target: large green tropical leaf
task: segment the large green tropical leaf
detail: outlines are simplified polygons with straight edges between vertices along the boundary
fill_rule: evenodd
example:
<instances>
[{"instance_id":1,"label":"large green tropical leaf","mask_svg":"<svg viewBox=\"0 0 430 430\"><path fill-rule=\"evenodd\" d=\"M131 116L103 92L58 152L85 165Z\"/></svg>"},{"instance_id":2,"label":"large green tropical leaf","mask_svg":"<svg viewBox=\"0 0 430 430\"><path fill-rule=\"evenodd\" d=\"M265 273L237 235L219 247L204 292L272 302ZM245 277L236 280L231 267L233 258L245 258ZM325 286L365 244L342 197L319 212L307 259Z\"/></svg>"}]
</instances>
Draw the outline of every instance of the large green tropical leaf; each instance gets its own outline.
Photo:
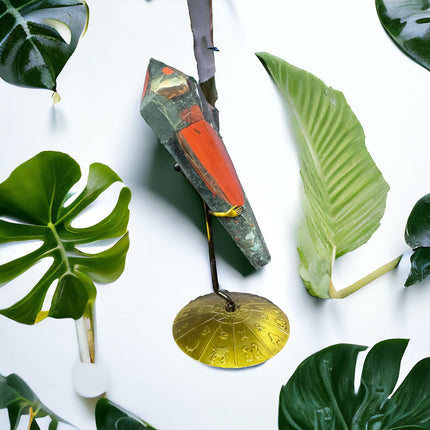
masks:
<instances>
[{"instance_id":1,"label":"large green tropical leaf","mask_svg":"<svg viewBox=\"0 0 430 430\"><path fill-rule=\"evenodd\" d=\"M323 82L311 74L267 53L258 53L257 55L281 91L290 108L292 122L296 132L304 190L303 207L306 220L300 228L298 250L301 261L299 272L308 291L313 295L324 298L330 297L330 286L333 262L337 258L355 249L367 241L377 228L385 210L386 196L389 188L365 147L363 129L348 105L342 93L326 86Z\"/></svg>"},{"instance_id":2,"label":"large green tropical leaf","mask_svg":"<svg viewBox=\"0 0 430 430\"><path fill-rule=\"evenodd\" d=\"M39 154L17 167L5 181L0 184L0 243L37 240L43 241L38 249L24 256L0 265L0 284L9 282L41 260L51 256L53 260L51 266L28 294L9 308L0 310L1 314L24 324L33 324L47 316L58 318L80 318L88 305L94 302L96 294L95 282L107 283L117 279L124 269L126 255L129 244L127 229L129 215L128 204L132 195L127 187L122 188L115 207L107 217L93 226L82 228L75 228L71 226L72 221L104 191L111 185L121 179L106 165L95 163L90 166L87 184L85 188L73 202L67 205L71 187L81 178L79 165L65 153L47 151ZM112 247L101 252L93 254L83 252L76 246L103 240L120 238ZM49 310L41 310L49 288L58 279Z\"/></svg>"},{"instance_id":3,"label":"large green tropical leaf","mask_svg":"<svg viewBox=\"0 0 430 430\"><path fill-rule=\"evenodd\" d=\"M38 398L28 385L16 374L11 374L6 377L0 375L0 409L8 408L10 426L10 430L17 430L22 415L29 415L29 420L31 424L29 430L41 430L36 419L49 416L51 421L48 430L56 430L59 422L68 423L48 409Z\"/></svg>"},{"instance_id":4,"label":"large green tropical leaf","mask_svg":"<svg viewBox=\"0 0 430 430\"><path fill-rule=\"evenodd\" d=\"M156 430L156 429L147 423L128 412L106 398L102 398L97 403L95 413L97 430Z\"/></svg>"},{"instance_id":5,"label":"large green tropical leaf","mask_svg":"<svg viewBox=\"0 0 430 430\"><path fill-rule=\"evenodd\" d=\"M413 208L408 218L405 231L405 240L409 246L414 250L411 256L411 271L404 285L409 286L421 281L430 274L430 194L427 194L418 201Z\"/></svg>"},{"instance_id":6,"label":"large green tropical leaf","mask_svg":"<svg viewBox=\"0 0 430 430\"><path fill-rule=\"evenodd\" d=\"M419 64L424 67L430 70L430 4L428 0L376 0L376 7L378 15L382 25L390 37L400 49Z\"/></svg>"},{"instance_id":7,"label":"large green tropical leaf","mask_svg":"<svg viewBox=\"0 0 430 430\"><path fill-rule=\"evenodd\" d=\"M391 339L376 344L369 352L365 360L358 392L354 390L355 367L358 353L367 348L359 345L341 344L328 347L314 354L301 363L286 385L282 387L280 394L279 413L279 430L359 430L430 429L429 411L430 407L430 398L428 390L430 379L430 358L425 359L416 364L399 388L392 394L398 380L400 364L408 341L403 339Z\"/></svg>"},{"instance_id":8,"label":"large green tropical leaf","mask_svg":"<svg viewBox=\"0 0 430 430\"><path fill-rule=\"evenodd\" d=\"M88 18L88 8L85 2L80 0L0 0L0 77L10 83L21 86L52 89L50 90L56 91L56 78L76 48L78 41L86 26Z\"/></svg>"}]
</instances>

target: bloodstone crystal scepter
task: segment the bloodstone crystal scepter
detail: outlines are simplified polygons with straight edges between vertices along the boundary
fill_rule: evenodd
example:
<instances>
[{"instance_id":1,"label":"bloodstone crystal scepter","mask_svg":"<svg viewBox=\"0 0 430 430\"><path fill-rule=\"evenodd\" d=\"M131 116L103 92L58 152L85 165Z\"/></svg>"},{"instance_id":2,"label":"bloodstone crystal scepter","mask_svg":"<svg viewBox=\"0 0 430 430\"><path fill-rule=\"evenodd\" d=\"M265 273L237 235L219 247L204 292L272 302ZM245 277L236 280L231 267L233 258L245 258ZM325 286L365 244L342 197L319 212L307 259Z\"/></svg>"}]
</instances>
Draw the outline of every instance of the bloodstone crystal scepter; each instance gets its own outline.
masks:
<instances>
[{"instance_id":1,"label":"bloodstone crystal scepter","mask_svg":"<svg viewBox=\"0 0 430 430\"><path fill-rule=\"evenodd\" d=\"M211 215L217 217L254 268L260 268L270 261L270 255L256 220L219 133L214 116L216 112L206 101L199 86L194 79L177 70L151 58L148 68L140 110L142 115L156 134L160 141L172 155L181 171L207 204Z\"/></svg>"}]
</instances>

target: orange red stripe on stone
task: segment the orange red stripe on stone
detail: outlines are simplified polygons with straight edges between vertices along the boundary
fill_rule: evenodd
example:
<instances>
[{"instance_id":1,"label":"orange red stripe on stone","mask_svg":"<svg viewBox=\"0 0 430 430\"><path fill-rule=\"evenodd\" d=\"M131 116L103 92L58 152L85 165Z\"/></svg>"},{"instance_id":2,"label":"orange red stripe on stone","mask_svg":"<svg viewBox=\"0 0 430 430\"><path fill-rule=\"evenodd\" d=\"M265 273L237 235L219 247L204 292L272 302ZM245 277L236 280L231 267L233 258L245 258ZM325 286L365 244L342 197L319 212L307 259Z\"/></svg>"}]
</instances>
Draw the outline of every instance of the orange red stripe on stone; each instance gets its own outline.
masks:
<instances>
[{"instance_id":1,"label":"orange red stripe on stone","mask_svg":"<svg viewBox=\"0 0 430 430\"><path fill-rule=\"evenodd\" d=\"M214 195L216 195L226 201L232 206L244 206L244 197L242 188L231 160L219 135L207 121L203 120L199 120L185 128L178 133L178 139L185 154L202 179Z\"/></svg>"}]
</instances>

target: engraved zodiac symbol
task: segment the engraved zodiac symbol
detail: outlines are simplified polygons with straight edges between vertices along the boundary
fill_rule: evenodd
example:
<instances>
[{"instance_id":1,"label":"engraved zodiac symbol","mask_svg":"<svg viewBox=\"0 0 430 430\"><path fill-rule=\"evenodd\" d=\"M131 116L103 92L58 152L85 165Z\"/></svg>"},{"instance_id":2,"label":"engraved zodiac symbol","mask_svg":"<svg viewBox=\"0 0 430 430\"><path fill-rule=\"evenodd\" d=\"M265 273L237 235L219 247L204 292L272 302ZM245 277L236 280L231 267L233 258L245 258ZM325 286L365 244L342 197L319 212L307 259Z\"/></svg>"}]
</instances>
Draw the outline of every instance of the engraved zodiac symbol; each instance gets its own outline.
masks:
<instances>
[{"instance_id":1,"label":"engraved zodiac symbol","mask_svg":"<svg viewBox=\"0 0 430 430\"><path fill-rule=\"evenodd\" d=\"M215 365L216 361L219 360L222 365L225 365L227 361L229 348L225 346L215 346L212 351L210 358L211 365Z\"/></svg>"},{"instance_id":2,"label":"engraved zodiac symbol","mask_svg":"<svg viewBox=\"0 0 430 430\"><path fill-rule=\"evenodd\" d=\"M256 329L261 332L262 331L264 330L264 327L261 325L257 323L255 326Z\"/></svg>"},{"instance_id":3,"label":"engraved zodiac symbol","mask_svg":"<svg viewBox=\"0 0 430 430\"><path fill-rule=\"evenodd\" d=\"M277 335L272 333L268 333L269 336L272 343L277 346L281 346L282 342L282 338Z\"/></svg>"},{"instance_id":4,"label":"engraved zodiac symbol","mask_svg":"<svg viewBox=\"0 0 430 430\"><path fill-rule=\"evenodd\" d=\"M246 361L249 362L253 361L254 357L252 353L247 346L244 346L242 349L243 353L244 351Z\"/></svg>"},{"instance_id":5,"label":"engraved zodiac symbol","mask_svg":"<svg viewBox=\"0 0 430 430\"><path fill-rule=\"evenodd\" d=\"M259 349L257 344L253 343L251 346L251 351L253 355L256 359L260 359L262 356L263 355Z\"/></svg>"},{"instance_id":6,"label":"engraved zodiac symbol","mask_svg":"<svg viewBox=\"0 0 430 430\"><path fill-rule=\"evenodd\" d=\"M247 339L248 337L245 330L242 330L238 331L238 333L240 336L241 340Z\"/></svg>"},{"instance_id":7,"label":"engraved zodiac symbol","mask_svg":"<svg viewBox=\"0 0 430 430\"><path fill-rule=\"evenodd\" d=\"M219 337L224 340L228 339L230 335L229 334L228 332L222 331L221 333L220 331Z\"/></svg>"},{"instance_id":8,"label":"engraved zodiac symbol","mask_svg":"<svg viewBox=\"0 0 430 430\"><path fill-rule=\"evenodd\" d=\"M202 336L205 336L211 333L211 329L207 326L205 327L204 328L201 333Z\"/></svg>"},{"instance_id":9,"label":"engraved zodiac symbol","mask_svg":"<svg viewBox=\"0 0 430 430\"><path fill-rule=\"evenodd\" d=\"M246 361L251 362L255 359L261 359L263 355L259 349L258 350L258 345L252 342L251 347L251 351L247 346L243 346L242 351L244 352Z\"/></svg>"},{"instance_id":10,"label":"engraved zodiac symbol","mask_svg":"<svg viewBox=\"0 0 430 430\"><path fill-rule=\"evenodd\" d=\"M191 353L194 352L194 351L199 345L200 342L199 339L194 347L185 346L186 351L187 353Z\"/></svg>"},{"instance_id":11,"label":"engraved zodiac symbol","mask_svg":"<svg viewBox=\"0 0 430 430\"><path fill-rule=\"evenodd\" d=\"M279 326L284 329L288 328L287 327L287 323L284 319L280 318L277 318L275 321L278 325Z\"/></svg>"}]
</instances>

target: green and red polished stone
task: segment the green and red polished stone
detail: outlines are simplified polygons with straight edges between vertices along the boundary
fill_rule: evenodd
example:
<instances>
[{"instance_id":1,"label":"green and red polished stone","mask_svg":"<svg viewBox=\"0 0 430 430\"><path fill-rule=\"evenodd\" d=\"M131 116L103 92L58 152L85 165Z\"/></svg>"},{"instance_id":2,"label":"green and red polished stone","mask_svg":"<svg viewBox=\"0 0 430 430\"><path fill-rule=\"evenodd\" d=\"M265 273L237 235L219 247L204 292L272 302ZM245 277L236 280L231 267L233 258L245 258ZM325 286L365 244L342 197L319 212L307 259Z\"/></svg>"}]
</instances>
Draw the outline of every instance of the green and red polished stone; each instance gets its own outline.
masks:
<instances>
[{"instance_id":1,"label":"green and red polished stone","mask_svg":"<svg viewBox=\"0 0 430 430\"><path fill-rule=\"evenodd\" d=\"M212 214L216 216L254 268L259 268L270 262L270 255L256 220L218 130L216 118L217 112L206 100L195 80L176 69L151 58L147 71L140 109L141 113L161 142L168 150L183 173L208 206Z\"/></svg>"}]
</instances>

